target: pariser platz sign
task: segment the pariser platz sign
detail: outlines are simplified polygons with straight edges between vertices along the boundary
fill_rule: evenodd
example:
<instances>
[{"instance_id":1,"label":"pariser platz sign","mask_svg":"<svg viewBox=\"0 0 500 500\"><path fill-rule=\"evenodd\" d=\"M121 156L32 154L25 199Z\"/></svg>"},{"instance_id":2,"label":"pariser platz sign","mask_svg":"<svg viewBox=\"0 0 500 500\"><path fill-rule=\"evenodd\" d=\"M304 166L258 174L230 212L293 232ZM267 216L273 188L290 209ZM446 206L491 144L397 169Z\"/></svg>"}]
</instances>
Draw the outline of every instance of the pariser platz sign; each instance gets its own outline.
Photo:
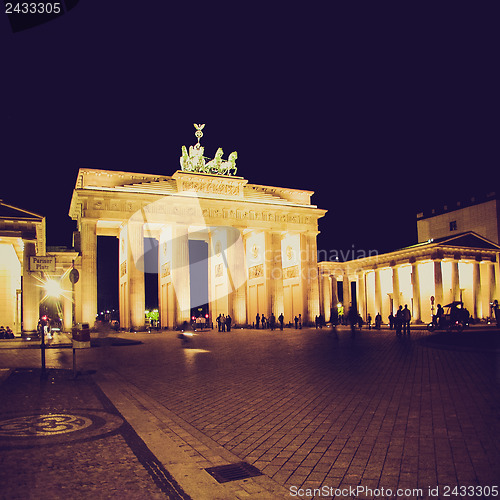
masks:
<instances>
[{"instance_id":1,"label":"pariser platz sign","mask_svg":"<svg viewBox=\"0 0 500 500\"><path fill-rule=\"evenodd\" d=\"M52 273L56 271L56 256L30 256L30 272L40 272L40 271Z\"/></svg>"}]
</instances>

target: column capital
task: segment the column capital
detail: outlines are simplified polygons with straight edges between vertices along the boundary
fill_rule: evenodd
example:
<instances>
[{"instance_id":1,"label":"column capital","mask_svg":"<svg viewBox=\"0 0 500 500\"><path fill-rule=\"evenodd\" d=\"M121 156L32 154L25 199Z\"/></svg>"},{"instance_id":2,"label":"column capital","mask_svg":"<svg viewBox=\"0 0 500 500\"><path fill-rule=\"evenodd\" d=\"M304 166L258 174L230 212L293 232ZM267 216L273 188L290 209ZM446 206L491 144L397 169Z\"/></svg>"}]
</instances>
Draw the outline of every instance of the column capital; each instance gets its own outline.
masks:
<instances>
[{"instance_id":1,"label":"column capital","mask_svg":"<svg viewBox=\"0 0 500 500\"><path fill-rule=\"evenodd\" d=\"M433 252L432 252L431 256L430 256L433 261L439 261L443 260L444 256L443 252L441 250L437 250Z\"/></svg>"}]
</instances>

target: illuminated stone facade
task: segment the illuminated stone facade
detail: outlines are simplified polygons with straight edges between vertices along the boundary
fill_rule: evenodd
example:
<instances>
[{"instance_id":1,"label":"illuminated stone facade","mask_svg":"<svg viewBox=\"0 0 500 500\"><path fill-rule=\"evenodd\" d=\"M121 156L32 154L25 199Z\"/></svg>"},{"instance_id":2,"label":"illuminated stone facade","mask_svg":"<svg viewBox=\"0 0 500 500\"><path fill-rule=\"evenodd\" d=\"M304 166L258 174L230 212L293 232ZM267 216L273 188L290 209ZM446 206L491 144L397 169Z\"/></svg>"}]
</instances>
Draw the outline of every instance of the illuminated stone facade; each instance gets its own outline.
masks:
<instances>
[{"instance_id":1,"label":"illuminated stone facade","mask_svg":"<svg viewBox=\"0 0 500 500\"><path fill-rule=\"evenodd\" d=\"M0 324L5 327L9 326L15 333L21 333L21 325L23 321L25 330L35 330L39 317L38 309L41 296L35 277L29 270L30 256L45 255L45 218L37 214L0 202L0 320ZM24 318L21 317L21 309L24 314Z\"/></svg>"},{"instance_id":2,"label":"illuminated stone facade","mask_svg":"<svg viewBox=\"0 0 500 500\"><path fill-rule=\"evenodd\" d=\"M77 252L59 251L50 251L51 247L46 247L45 220L43 216L13 206L0 201L0 325L11 328L17 336L21 331L32 332L36 330L40 314L40 304L44 304L48 299L45 288L48 280L56 280L61 291L66 291L56 298L64 328L70 329L72 325L72 308L71 285L68 276L68 271L71 267L73 259L78 257Z\"/></svg>"},{"instance_id":3,"label":"illuminated stone facade","mask_svg":"<svg viewBox=\"0 0 500 500\"><path fill-rule=\"evenodd\" d=\"M329 321L332 307L336 307L339 302L338 283L342 283L343 307L346 313L353 301L363 319L366 320L369 312L373 320L379 311L385 324L391 312L395 313L399 306L407 304L414 322L429 322L438 304L444 305L458 300L462 301L472 317L481 319L491 317L490 302L500 297L500 270L499 266L500 246L472 232L468 232L423 243L389 253L367 257L346 262L319 262L321 290L321 311Z\"/></svg>"},{"instance_id":4,"label":"illuminated stone facade","mask_svg":"<svg viewBox=\"0 0 500 500\"><path fill-rule=\"evenodd\" d=\"M500 244L500 196L493 192L483 197L477 197L461 202L446 205L425 211L417 214L417 224L418 242L423 242L434 239L452 236L463 232L472 231L495 243Z\"/></svg>"},{"instance_id":5,"label":"illuminated stone facade","mask_svg":"<svg viewBox=\"0 0 500 500\"><path fill-rule=\"evenodd\" d=\"M155 238L158 243L158 294L160 321L163 327L174 328L191 318L189 240L198 239L208 243L209 309L213 322L219 314L230 315L237 325L253 324L257 313L267 318L273 313L277 319L282 312L287 323L300 314L305 322L313 322L319 310L316 239L318 232L318 221L326 212L311 204L312 191L248 184L247 180L240 177L181 171L169 176L87 169L80 169L71 202L70 215L77 223L81 248L81 280L78 287L76 321L93 322L97 313L97 235L119 237L119 289L120 321L122 328L144 328L145 295L144 290L144 237Z\"/></svg>"}]
</instances>

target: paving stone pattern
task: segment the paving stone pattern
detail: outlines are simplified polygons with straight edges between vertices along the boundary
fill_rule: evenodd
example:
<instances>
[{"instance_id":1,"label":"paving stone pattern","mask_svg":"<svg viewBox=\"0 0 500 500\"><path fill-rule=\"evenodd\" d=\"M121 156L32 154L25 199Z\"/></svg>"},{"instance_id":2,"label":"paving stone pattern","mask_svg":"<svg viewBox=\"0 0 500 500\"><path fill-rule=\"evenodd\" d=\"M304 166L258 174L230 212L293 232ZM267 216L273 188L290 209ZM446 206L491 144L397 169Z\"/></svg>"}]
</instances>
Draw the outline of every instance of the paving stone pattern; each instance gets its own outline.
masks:
<instances>
[{"instance_id":1,"label":"paving stone pattern","mask_svg":"<svg viewBox=\"0 0 500 500\"><path fill-rule=\"evenodd\" d=\"M113 406L88 379L73 380L70 371L51 370L47 379L41 380L39 370L21 370L13 373L0 386L0 398L2 405L0 412L0 479L2 499L26 499L111 498L144 499L184 498L175 494L171 495L156 484L145 466L149 457L141 456L140 440L117 413ZM45 415L48 420L53 414L86 415L94 418L91 426L81 430L50 435L33 435L27 440L15 436L30 430L23 424L2 426L6 421L21 420L36 414ZM51 431L49 422L38 431Z\"/></svg>"}]
</instances>

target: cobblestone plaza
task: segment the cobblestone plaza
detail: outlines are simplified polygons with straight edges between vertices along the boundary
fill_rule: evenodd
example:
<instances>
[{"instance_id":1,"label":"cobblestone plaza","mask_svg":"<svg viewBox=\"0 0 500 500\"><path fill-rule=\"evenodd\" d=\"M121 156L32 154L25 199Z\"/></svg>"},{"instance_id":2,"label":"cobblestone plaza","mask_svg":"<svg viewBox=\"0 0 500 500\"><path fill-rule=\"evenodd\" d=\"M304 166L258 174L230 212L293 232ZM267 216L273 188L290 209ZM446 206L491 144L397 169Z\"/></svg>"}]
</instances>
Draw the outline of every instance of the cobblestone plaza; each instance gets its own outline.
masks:
<instances>
[{"instance_id":1,"label":"cobblestone plaza","mask_svg":"<svg viewBox=\"0 0 500 500\"><path fill-rule=\"evenodd\" d=\"M140 340L142 344L118 346L106 345L77 352L79 369L84 373L64 390L80 391L85 380L94 379L105 395L180 486L193 498L271 498L306 497L315 489L331 498L354 498L349 492L358 487L356 498L396 498L396 492L423 493L398 498L433 498L436 491L444 499L446 487L498 487L500 482L499 349L496 330L470 329L458 337L434 335L414 329L409 337L398 338L390 330L361 330L354 338L341 326L336 335L328 329L312 329L275 331L237 330L229 333L201 332L184 349L174 332L151 334L120 334L121 338ZM203 469L243 461L261 470L262 476L220 484ZM39 367L38 349L1 349L0 368ZM22 467L3 469L3 484L43 475L49 464L34 462L31 453L25 452ZM72 369L71 349L48 349L47 362L50 367ZM122 468L102 467L103 498L112 497L107 490L109 478L124 482ZM15 409L7 403L0 414L3 421ZM13 384L12 374L2 386L4 400L6 387ZM129 463L130 450L117 449ZM7 463L13 450L3 454ZM79 491L85 492L85 485L80 482ZM92 441L99 447L99 436Z\"/></svg>"}]
</instances>

